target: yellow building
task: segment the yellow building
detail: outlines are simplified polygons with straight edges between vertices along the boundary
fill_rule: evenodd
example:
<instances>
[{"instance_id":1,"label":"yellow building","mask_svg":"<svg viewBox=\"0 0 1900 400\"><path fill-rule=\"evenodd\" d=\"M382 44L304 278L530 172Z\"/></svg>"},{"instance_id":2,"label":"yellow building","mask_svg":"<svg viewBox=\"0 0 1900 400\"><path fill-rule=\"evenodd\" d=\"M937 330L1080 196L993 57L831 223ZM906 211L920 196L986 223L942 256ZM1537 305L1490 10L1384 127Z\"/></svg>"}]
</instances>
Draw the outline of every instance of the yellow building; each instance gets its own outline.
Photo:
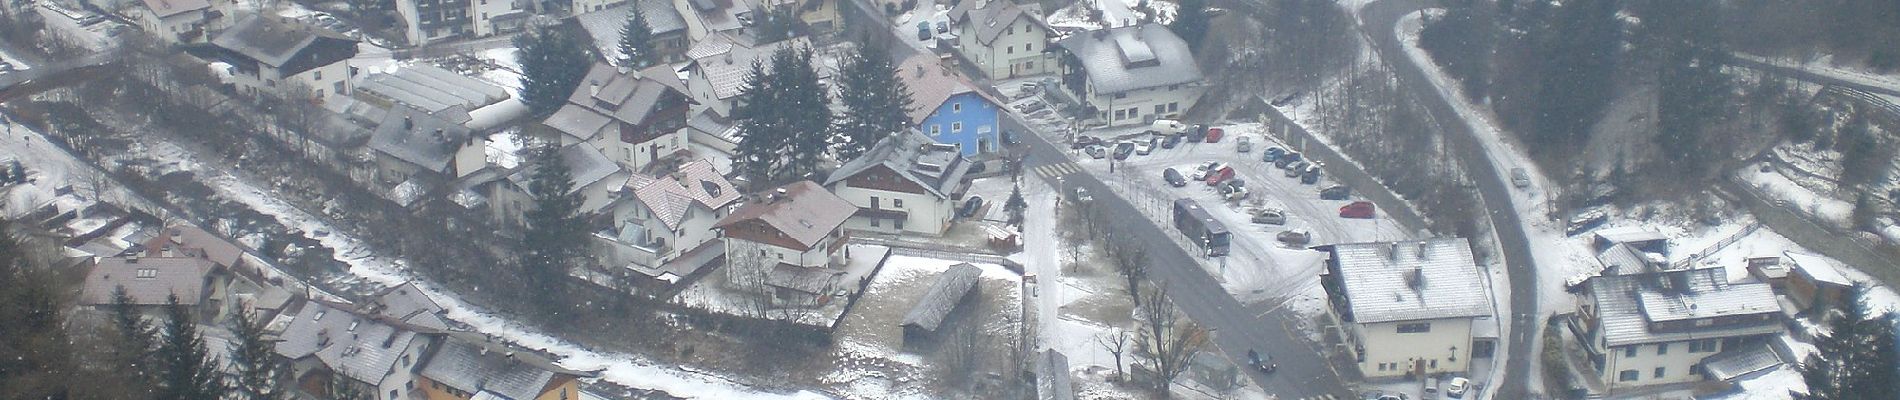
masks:
<instances>
[{"instance_id":1,"label":"yellow building","mask_svg":"<svg viewBox=\"0 0 1900 400\"><path fill-rule=\"evenodd\" d=\"M480 336L453 334L435 351L418 371L416 379L418 393L431 400L505 399L510 400L572 400L581 398L577 380L592 373L563 369L534 353L491 342Z\"/></svg>"}]
</instances>

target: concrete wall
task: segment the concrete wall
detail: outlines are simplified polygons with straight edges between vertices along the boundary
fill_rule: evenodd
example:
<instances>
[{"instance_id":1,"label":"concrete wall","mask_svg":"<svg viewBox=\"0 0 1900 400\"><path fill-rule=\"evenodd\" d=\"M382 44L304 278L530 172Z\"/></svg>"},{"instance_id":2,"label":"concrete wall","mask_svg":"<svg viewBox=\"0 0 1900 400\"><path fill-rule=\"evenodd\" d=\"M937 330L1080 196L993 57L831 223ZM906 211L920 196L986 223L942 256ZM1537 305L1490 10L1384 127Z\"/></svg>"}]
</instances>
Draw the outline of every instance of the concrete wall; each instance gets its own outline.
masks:
<instances>
[{"instance_id":1,"label":"concrete wall","mask_svg":"<svg viewBox=\"0 0 1900 400\"><path fill-rule=\"evenodd\" d=\"M972 156L980 152L988 152L996 150L999 145L998 107L976 93L965 93L952 96L942 104L936 106L936 110L919 124L919 128L931 137L942 143L960 144L963 156Z\"/></svg>"},{"instance_id":2,"label":"concrete wall","mask_svg":"<svg viewBox=\"0 0 1900 400\"><path fill-rule=\"evenodd\" d=\"M1354 325L1354 330L1365 350L1363 360L1359 365L1363 375L1369 378L1403 376L1423 361L1425 373L1452 372L1466 372L1471 350L1471 318L1453 318L1447 319L1360 324ZM1415 323L1429 324L1429 329L1423 332L1399 333L1398 329L1401 325Z\"/></svg>"},{"instance_id":3,"label":"concrete wall","mask_svg":"<svg viewBox=\"0 0 1900 400\"><path fill-rule=\"evenodd\" d=\"M1119 95L1097 93L1091 84L1084 99L1100 109L1094 120L1112 126L1148 123L1150 118L1157 119L1177 119L1197 102L1205 88L1191 84L1187 84L1128 91ZM1156 106L1162 107L1158 112ZM1119 116L1117 110L1122 112Z\"/></svg>"},{"instance_id":4,"label":"concrete wall","mask_svg":"<svg viewBox=\"0 0 1900 400\"><path fill-rule=\"evenodd\" d=\"M872 208L871 197L878 197L877 208L904 211L908 213L901 230L897 229L894 223L888 220L878 221L874 227L870 217L854 216L847 224L847 228L886 233L895 233L906 232L939 237L949 227L954 205L951 201L927 194L916 194L852 187L844 181L833 185L832 192L859 208ZM894 200L902 200L903 207L896 206Z\"/></svg>"}]
</instances>

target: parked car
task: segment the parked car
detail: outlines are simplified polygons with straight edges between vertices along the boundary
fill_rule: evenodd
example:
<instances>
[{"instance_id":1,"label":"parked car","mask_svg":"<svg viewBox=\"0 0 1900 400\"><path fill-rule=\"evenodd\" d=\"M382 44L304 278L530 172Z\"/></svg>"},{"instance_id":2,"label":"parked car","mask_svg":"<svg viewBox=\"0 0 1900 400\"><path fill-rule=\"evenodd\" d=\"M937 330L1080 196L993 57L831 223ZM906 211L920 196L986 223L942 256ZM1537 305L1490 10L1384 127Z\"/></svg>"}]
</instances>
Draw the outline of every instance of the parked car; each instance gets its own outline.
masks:
<instances>
[{"instance_id":1,"label":"parked car","mask_svg":"<svg viewBox=\"0 0 1900 400\"><path fill-rule=\"evenodd\" d=\"M1092 159L1102 159L1108 156L1108 152L1102 145L1090 145L1084 149L1085 154L1089 155Z\"/></svg>"},{"instance_id":2,"label":"parked car","mask_svg":"<svg viewBox=\"0 0 1900 400\"><path fill-rule=\"evenodd\" d=\"M1246 153L1250 152L1252 148L1252 144L1249 137L1245 136L1237 136L1237 142L1236 146L1238 152L1242 153Z\"/></svg>"},{"instance_id":3,"label":"parked car","mask_svg":"<svg viewBox=\"0 0 1900 400\"><path fill-rule=\"evenodd\" d=\"M1190 126L1179 121L1175 120L1160 119L1154 121L1151 125L1154 130L1168 134L1174 134L1183 132L1188 130Z\"/></svg>"},{"instance_id":4,"label":"parked car","mask_svg":"<svg viewBox=\"0 0 1900 400\"><path fill-rule=\"evenodd\" d=\"M1156 146L1155 140L1150 140L1139 143L1135 145L1135 153L1141 155L1150 155Z\"/></svg>"},{"instance_id":5,"label":"parked car","mask_svg":"<svg viewBox=\"0 0 1900 400\"><path fill-rule=\"evenodd\" d=\"M1319 195L1322 200L1347 200L1350 196L1350 189L1348 186L1340 185L1334 185L1321 190Z\"/></svg>"},{"instance_id":6,"label":"parked car","mask_svg":"<svg viewBox=\"0 0 1900 400\"><path fill-rule=\"evenodd\" d=\"M936 24L938 34L942 34L949 33L949 26L947 21L938 21Z\"/></svg>"},{"instance_id":7,"label":"parked car","mask_svg":"<svg viewBox=\"0 0 1900 400\"><path fill-rule=\"evenodd\" d=\"M1289 165L1286 169L1284 175L1285 177L1292 178L1299 177L1303 172L1309 163L1301 161Z\"/></svg>"},{"instance_id":8,"label":"parked car","mask_svg":"<svg viewBox=\"0 0 1900 400\"><path fill-rule=\"evenodd\" d=\"M1277 209L1262 209L1253 214L1250 222L1264 224L1283 225L1288 221L1284 211Z\"/></svg>"},{"instance_id":9,"label":"parked car","mask_svg":"<svg viewBox=\"0 0 1900 400\"><path fill-rule=\"evenodd\" d=\"M1448 384L1445 388L1445 394L1451 398L1463 398L1466 393L1470 388L1470 383L1468 379L1463 377L1455 377L1450 379Z\"/></svg>"},{"instance_id":10,"label":"parked car","mask_svg":"<svg viewBox=\"0 0 1900 400\"><path fill-rule=\"evenodd\" d=\"M1135 143L1124 141L1115 144L1113 151L1113 158L1116 160L1124 160L1135 151Z\"/></svg>"},{"instance_id":11,"label":"parked car","mask_svg":"<svg viewBox=\"0 0 1900 400\"><path fill-rule=\"evenodd\" d=\"M1169 135L1161 142L1160 146L1165 149L1172 149L1176 147L1181 143L1182 139L1182 135Z\"/></svg>"},{"instance_id":12,"label":"parked car","mask_svg":"<svg viewBox=\"0 0 1900 400\"><path fill-rule=\"evenodd\" d=\"M1163 171L1163 178L1170 186L1177 187L1182 187L1186 186L1187 182L1184 176L1180 172L1173 168L1168 168Z\"/></svg>"},{"instance_id":13,"label":"parked car","mask_svg":"<svg viewBox=\"0 0 1900 400\"><path fill-rule=\"evenodd\" d=\"M1267 162L1273 162L1287 153L1286 149L1278 146L1271 146L1264 151L1262 161Z\"/></svg>"},{"instance_id":14,"label":"parked car","mask_svg":"<svg viewBox=\"0 0 1900 400\"><path fill-rule=\"evenodd\" d=\"M1196 172L1192 178L1196 180L1205 180L1210 172L1211 171L1217 171L1223 168L1224 164L1217 162L1209 162L1205 164L1196 166Z\"/></svg>"},{"instance_id":15,"label":"parked car","mask_svg":"<svg viewBox=\"0 0 1900 400\"><path fill-rule=\"evenodd\" d=\"M1202 142L1208 133L1208 129L1205 125L1199 124L1191 126L1186 132L1188 137L1187 140L1191 142Z\"/></svg>"},{"instance_id":16,"label":"parked car","mask_svg":"<svg viewBox=\"0 0 1900 400\"><path fill-rule=\"evenodd\" d=\"M1356 201L1344 206L1339 209L1339 216L1343 218L1370 219L1376 217L1376 208L1374 204L1368 201Z\"/></svg>"},{"instance_id":17,"label":"parked car","mask_svg":"<svg viewBox=\"0 0 1900 400\"><path fill-rule=\"evenodd\" d=\"M1209 128L1206 135L1205 140L1206 143L1218 143L1224 134L1224 128Z\"/></svg>"},{"instance_id":18,"label":"parked car","mask_svg":"<svg viewBox=\"0 0 1900 400\"><path fill-rule=\"evenodd\" d=\"M1223 166L1217 169L1210 169L1203 181L1209 186L1215 186L1220 184L1225 181L1234 177L1235 172L1231 167Z\"/></svg>"},{"instance_id":19,"label":"parked car","mask_svg":"<svg viewBox=\"0 0 1900 400\"><path fill-rule=\"evenodd\" d=\"M1531 185L1531 181L1527 172L1524 168L1519 167L1510 170L1512 185L1520 189L1529 187Z\"/></svg>"},{"instance_id":20,"label":"parked car","mask_svg":"<svg viewBox=\"0 0 1900 400\"><path fill-rule=\"evenodd\" d=\"M1102 140L1098 137L1082 135L1084 136L1077 136L1071 144L1071 149L1081 149L1089 146L1102 144Z\"/></svg>"},{"instance_id":21,"label":"parked car","mask_svg":"<svg viewBox=\"0 0 1900 400\"><path fill-rule=\"evenodd\" d=\"M984 205L984 200L979 196L971 196L964 202L962 207L958 210L957 215L959 217L969 217L974 216L979 209Z\"/></svg>"},{"instance_id":22,"label":"parked car","mask_svg":"<svg viewBox=\"0 0 1900 400\"><path fill-rule=\"evenodd\" d=\"M1243 186L1223 185L1220 188L1219 192L1222 197L1228 200L1238 200L1247 198L1250 194L1250 190Z\"/></svg>"},{"instance_id":23,"label":"parked car","mask_svg":"<svg viewBox=\"0 0 1900 400\"><path fill-rule=\"evenodd\" d=\"M1289 229L1276 235L1276 240L1291 246L1302 246L1311 242L1312 238L1310 232L1304 229Z\"/></svg>"},{"instance_id":24,"label":"parked car","mask_svg":"<svg viewBox=\"0 0 1900 400\"><path fill-rule=\"evenodd\" d=\"M1307 166L1301 174L1300 177L1300 182L1303 184L1316 184L1321 176L1322 172L1320 166L1316 163Z\"/></svg>"},{"instance_id":25,"label":"parked car","mask_svg":"<svg viewBox=\"0 0 1900 400\"><path fill-rule=\"evenodd\" d=\"M1302 161L1303 155L1298 152L1289 151L1275 160L1275 166L1279 168L1286 168L1294 163Z\"/></svg>"},{"instance_id":26,"label":"parked car","mask_svg":"<svg viewBox=\"0 0 1900 400\"><path fill-rule=\"evenodd\" d=\"M1422 400L1437 400L1439 397L1439 379L1434 377L1428 377L1425 381L1421 395Z\"/></svg>"}]
</instances>

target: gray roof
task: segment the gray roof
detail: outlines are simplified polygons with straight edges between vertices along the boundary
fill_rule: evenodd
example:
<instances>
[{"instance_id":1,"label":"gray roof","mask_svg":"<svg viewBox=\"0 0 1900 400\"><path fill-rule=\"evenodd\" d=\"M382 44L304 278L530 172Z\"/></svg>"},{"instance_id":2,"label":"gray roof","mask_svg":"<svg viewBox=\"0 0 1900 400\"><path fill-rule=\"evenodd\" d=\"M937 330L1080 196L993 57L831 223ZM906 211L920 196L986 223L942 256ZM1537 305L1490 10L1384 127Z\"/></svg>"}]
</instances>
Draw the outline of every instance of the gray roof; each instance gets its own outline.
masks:
<instances>
[{"instance_id":1,"label":"gray roof","mask_svg":"<svg viewBox=\"0 0 1900 400\"><path fill-rule=\"evenodd\" d=\"M1612 243L1638 243L1658 241L1664 241L1668 238L1660 233L1640 227L1615 227L1600 229L1592 232L1593 235L1600 240L1606 241Z\"/></svg>"},{"instance_id":2,"label":"gray roof","mask_svg":"<svg viewBox=\"0 0 1900 400\"><path fill-rule=\"evenodd\" d=\"M197 257L114 257L100 259L89 273L82 288L81 305L106 305L112 303L113 293L117 287L124 287L135 305L166 305L170 295L176 294L181 304L196 305L206 291L206 277L217 267L209 260Z\"/></svg>"},{"instance_id":3,"label":"gray roof","mask_svg":"<svg viewBox=\"0 0 1900 400\"><path fill-rule=\"evenodd\" d=\"M669 229L677 230L690 208L697 205L704 208L709 213L731 204L741 196L730 181L715 171L711 163L705 160L696 160L680 166L675 174L657 178L644 175L636 174L629 178L626 187L632 191L636 200L647 207Z\"/></svg>"},{"instance_id":4,"label":"gray roof","mask_svg":"<svg viewBox=\"0 0 1900 400\"><path fill-rule=\"evenodd\" d=\"M863 155L842 165L827 178L824 185L830 186L877 166L884 166L925 188L929 193L940 198L947 199L973 164L963 158L958 146L938 143L914 128L908 130L879 141Z\"/></svg>"},{"instance_id":5,"label":"gray roof","mask_svg":"<svg viewBox=\"0 0 1900 400\"><path fill-rule=\"evenodd\" d=\"M939 109L943 103L960 94L973 93L1000 108L1005 102L999 100L982 91L975 89L976 85L965 77L942 65L935 56L925 55L917 55L905 60L897 68L897 75L910 91L914 104L908 115L914 124L920 124Z\"/></svg>"},{"instance_id":6,"label":"gray roof","mask_svg":"<svg viewBox=\"0 0 1900 400\"><path fill-rule=\"evenodd\" d=\"M235 267L244 254L244 250L224 238L194 226L179 224L160 231L150 240L144 243L147 257L158 257L169 246L176 250L186 250L183 254L206 258L218 265L228 267Z\"/></svg>"},{"instance_id":7,"label":"gray roof","mask_svg":"<svg viewBox=\"0 0 1900 400\"><path fill-rule=\"evenodd\" d=\"M1036 358L1035 371L1037 379L1036 386L1037 400L1073 400L1075 396L1067 358L1061 353L1053 349L1044 349Z\"/></svg>"},{"instance_id":8,"label":"gray roof","mask_svg":"<svg viewBox=\"0 0 1900 400\"><path fill-rule=\"evenodd\" d=\"M1702 369L1712 378L1724 381L1752 373L1775 367L1784 361L1765 342L1733 348L1725 349L1721 352L1703 359L1701 363Z\"/></svg>"},{"instance_id":9,"label":"gray roof","mask_svg":"<svg viewBox=\"0 0 1900 400\"><path fill-rule=\"evenodd\" d=\"M561 375L575 376L579 374L555 366L535 353L463 336L450 336L430 357L418 373L433 381L470 393L489 392L507 399L534 399Z\"/></svg>"},{"instance_id":10,"label":"gray roof","mask_svg":"<svg viewBox=\"0 0 1900 400\"><path fill-rule=\"evenodd\" d=\"M570 95L567 103L544 123L576 138L589 139L609 123L616 121L629 125L639 125L645 123L648 116L668 105L665 101L670 92L679 101L689 101L684 89L685 84L679 81L678 76L665 66L655 67L639 71L624 70L605 63L595 63Z\"/></svg>"},{"instance_id":11,"label":"gray roof","mask_svg":"<svg viewBox=\"0 0 1900 400\"><path fill-rule=\"evenodd\" d=\"M269 17L252 14L239 21L212 40L212 44L242 56L271 66L288 69L287 73L299 73L312 67L326 65L354 57L356 50L354 40L320 27L315 27L285 18Z\"/></svg>"},{"instance_id":12,"label":"gray roof","mask_svg":"<svg viewBox=\"0 0 1900 400\"><path fill-rule=\"evenodd\" d=\"M356 90L379 96L431 112L438 112L453 106L461 106L465 109L475 109L507 99L509 95L505 89L482 80L462 75L432 65L407 65L392 73L371 74L356 86Z\"/></svg>"},{"instance_id":13,"label":"gray roof","mask_svg":"<svg viewBox=\"0 0 1900 400\"><path fill-rule=\"evenodd\" d=\"M905 315L902 326L912 326L934 332L954 309L975 287L981 274L980 269L968 263L954 265L941 274L929 289Z\"/></svg>"},{"instance_id":14,"label":"gray roof","mask_svg":"<svg viewBox=\"0 0 1900 400\"><path fill-rule=\"evenodd\" d=\"M1039 17L1030 13L1010 0L963 0L951 9L950 16L953 22L974 24L977 42L986 45L990 44L1019 19L1031 21L1031 26L1039 28L1048 33L1052 33L1054 29Z\"/></svg>"},{"instance_id":15,"label":"gray roof","mask_svg":"<svg viewBox=\"0 0 1900 400\"><path fill-rule=\"evenodd\" d=\"M558 150L558 155L562 161L569 169L573 185L570 191L578 191L620 171L620 166L609 159L591 144L583 143L577 143ZM527 188L532 166L520 168L513 174L506 178L521 188Z\"/></svg>"},{"instance_id":16,"label":"gray roof","mask_svg":"<svg viewBox=\"0 0 1900 400\"><path fill-rule=\"evenodd\" d=\"M1783 252L1792 265L1792 270L1803 275L1817 282L1843 286L1853 286L1855 282L1840 273L1835 263L1828 259L1820 256L1792 251Z\"/></svg>"},{"instance_id":17,"label":"gray roof","mask_svg":"<svg viewBox=\"0 0 1900 400\"><path fill-rule=\"evenodd\" d=\"M210 4L208 0L143 0L143 4L149 9L153 11L158 17L163 18L190 11L201 10L210 8Z\"/></svg>"},{"instance_id":18,"label":"gray roof","mask_svg":"<svg viewBox=\"0 0 1900 400\"><path fill-rule=\"evenodd\" d=\"M403 284L385 289L377 294L370 306L380 314L414 325L441 330L449 329L448 320L443 317L444 309L411 281Z\"/></svg>"},{"instance_id":19,"label":"gray roof","mask_svg":"<svg viewBox=\"0 0 1900 400\"><path fill-rule=\"evenodd\" d=\"M1626 243L1618 243L1603 251L1596 257L1602 265L1604 274L1616 275L1635 274L1650 271L1653 263L1647 253L1630 246Z\"/></svg>"},{"instance_id":20,"label":"gray roof","mask_svg":"<svg viewBox=\"0 0 1900 400\"><path fill-rule=\"evenodd\" d=\"M739 140L738 134L739 130L737 124L727 118L719 115L710 107L696 114L687 121L688 126L695 131L693 136L711 136L723 141L736 144Z\"/></svg>"},{"instance_id":21,"label":"gray roof","mask_svg":"<svg viewBox=\"0 0 1900 400\"><path fill-rule=\"evenodd\" d=\"M1204 77L1185 41L1160 24L1147 24L1097 30L1072 35L1055 43L1065 49L1080 61L1097 93L1119 93L1133 90L1199 82Z\"/></svg>"},{"instance_id":22,"label":"gray roof","mask_svg":"<svg viewBox=\"0 0 1900 400\"><path fill-rule=\"evenodd\" d=\"M310 301L296 314L284 330L275 348L278 354L293 360L314 356L332 370L356 380L377 385L402 361L402 351L418 340L427 342L428 337L421 333L425 328L408 325L379 316L353 313L344 304ZM411 365L420 365L421 360L411 360ZM413 369L400 369L398 373L405 373Z\"/></svg>"},{"instance_id":23,"label":"gray roof","mask_svg":"<svg viewBox=\"0 0 1900 400\"><path fill-rule=\"evenodd\" d=\"M1436 238L1421 241L1357 243L1322 246L1331 250L1331 262L1336 263L1344 292L1354 320L1359 323L1371 323L1485 316L1492 314L1490 299L1468 243L1465 238Z\"/></svg>"},{"instance_id":24,"label":"gray roof","mask_svg":"<svg viewBox=\"0 0 1900 400\"><path fill-rule=\"evenodd\" d=\"M633 7L639 7L647 24L656 36L685 30L687 25L684 19L668 0L636 0L623 3L601 10L580 14L573 17L592 39L594 45L601 55L610 60L620 60L619 45L621 32Z\"/></svg>"},{"instance_id":25,"label":"gray roof","mask_svg":"<svg viewBox=\"0 0 1900 400\"><path fill-rule=\"evenodd\" d=\"M399 106L389 112L378 126L369 144L372 149L398 159L438 173L447 173L456 150L473 140L472 134L466 126L448 120L440 116L405 106ZM457 106L446 113L452 113L461 108Z\"/></svg>"},{"instance_id":26,"label":"gray roof","mask_svg":"<svg viewBox=\"0 0 1900 400\"><path fill-rule=\"evenodd\" d=\"M857 211L857 207L813 182L802 180L779 187L786 192L783 198L768 202L749 203L728 215L714 225L717 229L747 220L758 219L809 249L838 229Z\"/></svg>"},{"instance_id":27,"label":"gray roof","mask_svg":"<svg viewBox=\"0 0 1900 400\"><path fill-rule=\"evenodd\" d=\"M1730 284L1722 267L1642 274L1593 277L1587 282L1605 344L1611 347L1637 344L1772 334L1780 331L1780 327L1772 318L1760 322L1699 327L1670 331L1651 330L1651 321L1666 321L1752 313L1777 313L1779 309L1767 284L1759 283ZM1671 275L1680 276L1686 288L1675 293L1667 292L1656 283Z\"/></svg>"},{"instance_id":28,"label":"gray roof","mask_svg":"<svg viewBox=\"0 0 1900 400\"><path fill-rule=\"evenodd\" d=\"M743 92L746 78L750 75L752 64L756 62L762 63L766 72L771 73L770 56L778 50L788 48L811 48L809 38L799 37L764 45L750 46L737 42L729 35L712 35L688 50L688 56L693 59L695 79L704 80L712 89L714 97L721 100L731 98ZM823 79L831 76L831 69L822 63L821 57L813 57L813 67Z\"/></svg>"}]
</instances>

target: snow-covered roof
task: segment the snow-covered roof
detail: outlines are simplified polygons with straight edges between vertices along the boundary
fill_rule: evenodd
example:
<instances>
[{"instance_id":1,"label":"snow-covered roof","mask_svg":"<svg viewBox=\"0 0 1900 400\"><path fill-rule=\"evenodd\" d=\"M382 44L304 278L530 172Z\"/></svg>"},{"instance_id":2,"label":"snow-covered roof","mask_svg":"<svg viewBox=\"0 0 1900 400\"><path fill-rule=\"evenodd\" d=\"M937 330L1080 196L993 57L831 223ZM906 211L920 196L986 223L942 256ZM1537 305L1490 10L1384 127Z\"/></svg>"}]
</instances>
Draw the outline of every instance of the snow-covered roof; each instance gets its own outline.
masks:
<instances>
[{"instance_id":1,"label":"snow-covered roof","mask_svg":"<svg viewBox=\"0 0 1900 400\"><path fill-rule=\"evenodd\" d=\"M412 282L405 283L385 289L373 297L371 306L380 314L415 325L444 330L449 329L448 321L441 315L445 310Z\"/></svg>"},{"instance_id":2,"label":"snow-covered roof","mask_svg":"<svg viewBox=\"0 0 1900 400\"><path fill-rule=\"evenodd\" d=\"M1791 251L1786 251L1785 255L1791 262L1794 271L1807 277L1817 282L1843 286L1852 286L1855 282L1839 272L1835 263L1828 259L1817 255Z\"/></svg>"},{"instance_id":3,"label":"snow-covered roof","mask_svg":"<svg viewBox=\"0 0 1900 400\"><path fill-rule=\"evenodd\" d=\"M1641 227L1627 226L1599 229L1591 232L1597 239L1611 243L1639 243L1668 240L1665 236L1658 232Z\"/></svg>"},{"instance_id":4,"label":"snow-covered roof","mask_svg":"<svg viewBox=\"0 0 1900 400\"><path fill-rule=\"evenodd\" d=\"M904 327L916 327L933 333L949 314L974 288L981 273L980 268L968 263L960 263L952 266L940 275L928 290L906 314L902 323Z\"/></svg>"},{"instance_id":5,"label":"snow-covered roof","mask_svg":"<svg viewBox=\"0 0 1900 400\"><path fill-rule=\"evenodd\" d=\"M1647 254L1625 243L1617 243L1596 256L1598 260L1602 265L1603 273L1616 275L1641 273L1649 271L1652 261Z\"/></svg>"},{"instance_id":6,"label":"snow-covered roof","mask_svg":"<svg viewBox=\"0 0 1900 400\"><path fill-rule=\"evenodd\" d=\"M555 367L551 362L532 352L513 349L506 346L458 336L445 341L428 359L418 373L435 382L469 393L492 393L506 399L534 399L564 375L572 377L579 374Z\"/></svg>"},{"instance_id":7,"label":"snow-covered roof","mask_svg":"<svg viewBox=\"0 0 1900 400\"><path fill-rule=\"evenodd\" d=\"M281 69L285 75L296 74L317 67L344 61L357 55L356 41L324 28L310 26L291 19L252 14L239 21L233 26L214 38L212 44L248 59Z\"/></svg>"},{"instance_id":8,"label":"snow-covered roof","mask_svg":"<svg viewBox=\"0 0 1900 400\"><path fill-rule=\"evenodd\" d=\"M436 173L447 173L455 153L461 146L468 145L472 139L468 128L460 123L445 119L444 115L462 115L460 105L438 114L432 114L406 106L399 106L391 110L378 126L369 143L370 147L376 151Z\"/></svg>"},{"instance_id":9,"label":"snow-covered roof","mask_svg":"<svg viewBox=\"0 0 1900 400\"><path fill-rule=\"evenodd\" d=\"M1134 90L1200 82L1204 77L1185 41L1160 24L1149 23L1138 25L1096 30L1073 35L1056 42L1080 61L1096 93L1121 93Z\"/></svg>"},{"instance_id":10,"label":"snow-covered roof","mask_svg":"<svg viewBox=\"0 0 1900 400\"><path fill-rule=\"evenodd\" d=\"M619 45L621 33L633 8L638 6L647 24L655 35L662 35L687 29L686 21L669 0L635 0L604 9L580 14L572 17L576 22L591 38L599 54L611 60L620 60Z\"/></svg>"},{"instance_id":11,"label":"snow-covered roof","mask_svg":"<svg viewBox=\"0 0 1900 400\"><path fill-rule=\"evenodd\" d=\"M1611 347L1637 344L1772 334L1780 331L1780 326L1770 316L1759 321L1746 321L1700 327L1691 326L1675 329L1655 329L1650 323L1716 316L1715 311L1705 312L1699 309L1719 310L1725 316L1748 314L1771 314L1779 312L1771 289L1764 283L1729 283L1724 269L1719 267L1640 274L1593 277L1587 282L1605 344ZM1664 288L1666 280L1668 285L1682 287L1678 289Z\"/></svg>"},{"instance_id":12,"label":"snow-covered roof","mask_svg":"<svg viewBox=\"0 0 1900 400\"><path fill-rule=\"evenodd\" d=\"M783 48L804 49L812 48L809 39L802 37L756 46L748 46L727 35L710 35L688 51L688 56L693 59L691 65L695 74L694 79L703 80L712 88L713 96L719 100L729 99L742 93L754 62L762 63L765 72L771 73L770 56ZM830 77L832 70L822 63L819 57L813 57L813 67L822 79Z\"/></svg>"},{"instance_id":13,"label":"snow-covered roof","mask_svg":"<svg viewBox=\"0 0 1900 400\"><path fill-rule=\"evenodd\" d=\"M475 109L507 99L509 95L505 89L483 80L461 75L432 65L410 65L389 73L371 74L355 87L360 91L379 96L431 112L438 112L452 106L460 105L467 109Z\"/></svg>"},{"instance_id":14,"label":"snow-covered roof","mask_svg":"<svg viewBox=\"0 0 1900 400\"><path fill-rule=\"evenodd\" d=\"M635 199L645 206L669 229L677 230L689 209L696 205L702 207L709 213L727 206L739 198L740 194L728 179L716 172L710 162L702 159L693 161L680 166L675 174L662 177L654 177L636 174L629 178L626 187L633 192Z\"/></svg>"},{"instance_id":15,"label":"snow-covered roof","mask_svg":"<svg viewBox=\"0 0 1900 400\"><path fill-rule=\"evenodd\" d=\"M167 304L169 296L176 294L181 305L197 305L206 289L206 276L215 269L215 265L207 259L196 257L115 257L100 259L88 274L82 287L81 305L104 305L113 303L113 294L116 288L122 287L135 305L158 305Z\"/></svg>"},{"instance_id":16,"label":"snow-covered roof","mask_svg":"<svg viewBox=\"0 0 1900 400\"><path fill-rule=\"evenodd\" d=\"M1318 247L1331 253L1330 263L1335 264L1354 321L1362 324L1371 323L1485 316L1492 314L1490 299L1467 240L1463 238L1437 238L1419 241L1354 243Z\"/></svg>"},{"instance_id":17,"label":"snow-covered roof","mask_svg":"<svg viewBox=\"0 0 1900 400\"><path fill-rule=\"evenodd\" d=\"M155 14L158 18L164 18L191 11L203 10L210 8L210 3L206 0L143 0L143 4Z\"/></svg>"},{"instance_id":18,"label":"snow-covered roof","mask_svg":"<svg viewBox=\"0 0 1900 400\"><path fill-rule=\"evenodd\" d=\"M577 143L560 149L557 155L569 169L572 185L569 191L578 191L621 171L620 166L609 159L591 144L585 143ZM532 164L527 167L518 169L506 178L520 187L526 188L531 177Z\"/></svg>"},{"instance_id":19,"label":"snow-covered roof","mask_svg":"<svg viewBox=\"0 0 1900 400\"><path fill-rule=\"evenodd\" d=\"M1703 359L1701 363L1702 369L1712 378L1725 381L1780 365L1784 361L1765 343L1759 343L1735 348L1725 349L1721 352Z\"/></svg>"},{"instance_id":20,"label":"snow-covered roof","mask_svg":"<svg viewBox=\"0 0 1900 400\"><path fill-rule=\"evenodd\" d=\"M1041 29L1046 33L1053 33L1054 29L1045 21L1009 0L965 0L957 3L950 11L949 17L958 24L972 24L975 29L978 43L988 45L994 42L1010 26L1018 20L1031 20L1030 26Z\"/></svg>"},{"instance_id":21,"label":"snow-covered roof","mask_svg":"<svg viewBox=\"0 0 1900 400\"><path fill-rule=\"evenodd\" d=\"M145 242L145 249L147 256L159 256L169 245L178 254L205 258L218 265L234 268L244 255L244 250L221 236L216 235L194 226L179 224L159 231L153 238Z\"/></svg>"},{"instance_id":22,"label":"snow-covered roof","mask_svg":"<svg viewBox=\"0 0 1900 400\"><path fill-rule=\"evenodd\" d=\"M725 142L736 144L739 140L738 134L739 130L736 124L729 119L717 114L714 109L708 108L696 114L688 120L688 126L694 130L693 136L709 136Z\"/></svg>"},{"instance_id":23,"label":"snow-covered roof","mask_svg":"<svg viewBox=\"0 0 1900 400\"><path fill-rule=\"evenodd\" d=\"M604 63L595 63L569 97L567 103L543 123L571 136L581 139L590 139L614 121L633 126L647 124L647 118L666 108L682 106L689 100L685 93L685 86L671 70L664 66L638 71L623 69Z\"/></svg>"},{"instance_id":24,"label":"snow-covered roof","mask_svg":"<svg viewBox=\"0 0 1900 400\"><path fill-rule=\"evenodd\" d=\"M823 185L830 186L877 166L883 166L917 184L936 197L948 199L955 188L960 183L972 164L963 158L957 145L937 143L916 129L910 129L879 141L866 153L842 165L827 178Z\"/></svg>"},{"instance_id":25,"label":"snow-covered roof","mask_svg":"<svg viewBox=\"0 0 1900 400\"><path fill-rule=\"evenodd\" d=\"M314 356L332 370L356 380L377 385L385 378L396 373L408 373L410 369L397 369L403 351L416 341L429 339L420 333L427 329L406 324L375 315L358 314L348 309L349 305L312 300L291 318L275 347L276 353L293 360Z\"/></svg>"}]
</instances>

